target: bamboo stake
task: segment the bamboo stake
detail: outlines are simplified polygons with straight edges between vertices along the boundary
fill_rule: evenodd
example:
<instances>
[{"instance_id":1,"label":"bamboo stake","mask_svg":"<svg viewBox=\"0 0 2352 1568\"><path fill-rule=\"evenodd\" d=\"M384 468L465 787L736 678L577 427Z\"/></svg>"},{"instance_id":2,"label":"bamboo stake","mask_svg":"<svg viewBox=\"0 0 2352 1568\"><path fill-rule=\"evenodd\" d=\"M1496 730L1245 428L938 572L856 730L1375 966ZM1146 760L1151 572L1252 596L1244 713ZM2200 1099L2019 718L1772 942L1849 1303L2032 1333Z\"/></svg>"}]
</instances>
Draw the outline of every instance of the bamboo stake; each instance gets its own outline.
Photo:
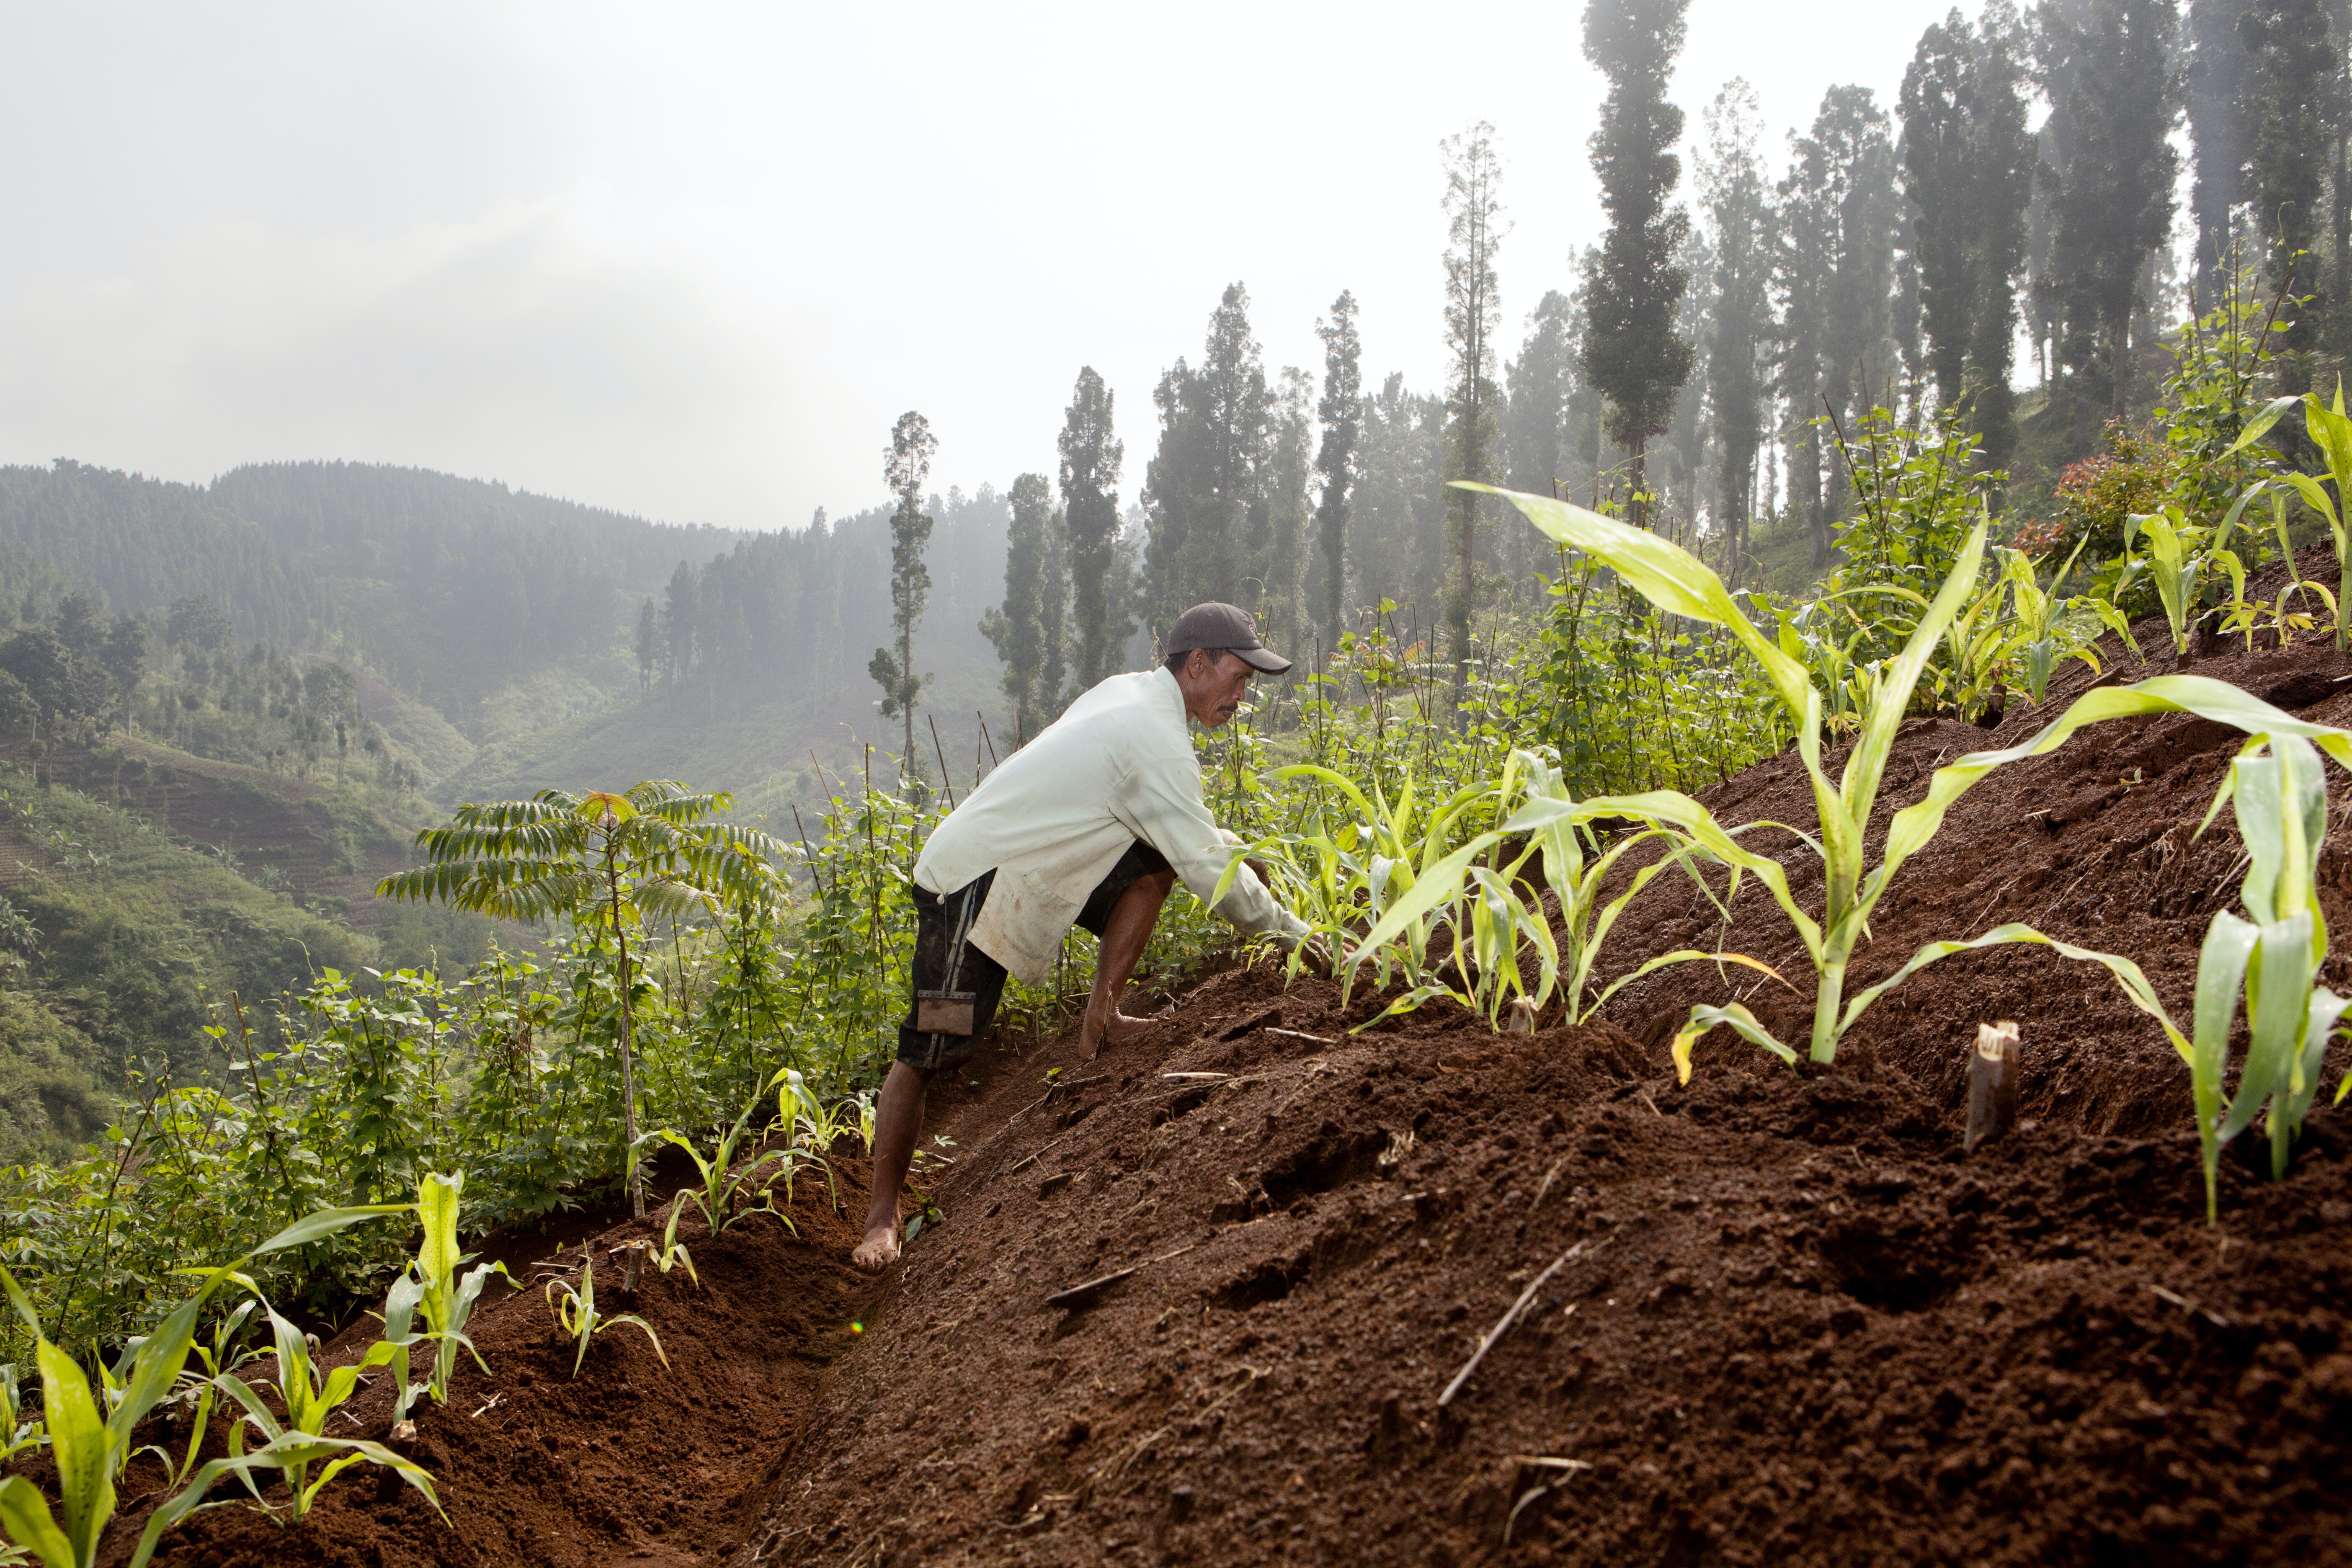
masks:
<instances>
[{"instance_id":1,"label":"bamboo stake","mask_svg":"<svg viewBox=\"0 0 2352 1568\"><path fill-rule=\"evenodd\" d=\"M927 711L926 719L933 735L935 746L935 753L940 763L942 772L941 787L947 797L950 811L954 808L955 804L950 771L945 760L943 747L936 724L935 716Z\"/></svg>"}]
</instances>

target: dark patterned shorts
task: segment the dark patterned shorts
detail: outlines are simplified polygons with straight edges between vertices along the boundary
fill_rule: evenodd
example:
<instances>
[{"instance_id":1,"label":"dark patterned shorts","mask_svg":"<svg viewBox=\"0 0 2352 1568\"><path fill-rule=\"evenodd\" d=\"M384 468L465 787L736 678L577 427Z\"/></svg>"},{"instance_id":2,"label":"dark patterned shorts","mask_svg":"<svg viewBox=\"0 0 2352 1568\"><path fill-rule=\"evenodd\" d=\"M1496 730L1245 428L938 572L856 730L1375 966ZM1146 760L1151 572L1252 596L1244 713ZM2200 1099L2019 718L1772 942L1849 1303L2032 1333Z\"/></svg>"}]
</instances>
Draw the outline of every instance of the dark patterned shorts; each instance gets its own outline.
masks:
<instances>
[{"instance_id":1,"label":"dark patterned shorts","mask_svg":"<svg viewBox=\"0 0 2352 1568\"><path fill-rule=\"evenodd\" d=\"M971 992L975 995L972 1034L965 1036L918 1032L912 995L909 1011L900 1026L898 1059L927 1074L965 1061L992 1021L1009 974L1003 966L967 940L996 874L992 869L954 892L936 895L918 886L911 889L919 921L910 991ZM1100 938L1118 902L1138 879L1171 868L1157 850L1139 840L1134 842L1091 894L1074 922Z\"/></svg>"}]
</instances>

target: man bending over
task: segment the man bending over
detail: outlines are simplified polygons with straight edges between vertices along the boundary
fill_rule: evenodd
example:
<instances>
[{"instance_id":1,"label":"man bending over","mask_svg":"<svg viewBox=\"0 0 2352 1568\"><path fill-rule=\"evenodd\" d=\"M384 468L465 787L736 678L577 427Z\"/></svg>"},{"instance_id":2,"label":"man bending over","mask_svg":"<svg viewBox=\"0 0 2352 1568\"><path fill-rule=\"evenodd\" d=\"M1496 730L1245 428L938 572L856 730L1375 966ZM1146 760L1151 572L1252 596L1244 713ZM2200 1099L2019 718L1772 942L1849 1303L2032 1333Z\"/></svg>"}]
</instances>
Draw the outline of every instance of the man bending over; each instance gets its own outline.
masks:
<instances>
[{"instance_id":1,"label":"man bending over","mask_svg":"<svg viewBox=\"0 0 2352 1568\"><path fill-rule=\"evenodd\" d=\"M1144 1026L1118 1010L1124 991L1177 879L1208 902L1239 840L1218 827L1208 810L1185 720L1213 730L1231 721L1254 674L1281 675L1292 663L1263 647L1249 615L1229 605L1210 602L1185 612L1171 629L1164 668L1111 676L1076 700L1062 717L991 773L933 832L915 866L913 896L919 915L912 1004L877 1109L872 1205L855 1263L874 1272L898 1257L898 1202L920 1130L927 1084L936 1071L963 1062L992 1019L1009 973L1034 985L1050 983L1066 932L1076 923L1099 938L1097 967L1079 1037L1084 1058ZM1244 864L1214 911L1242 931L1296 943L1307 930Z\"/></svg>"}]
</instances>

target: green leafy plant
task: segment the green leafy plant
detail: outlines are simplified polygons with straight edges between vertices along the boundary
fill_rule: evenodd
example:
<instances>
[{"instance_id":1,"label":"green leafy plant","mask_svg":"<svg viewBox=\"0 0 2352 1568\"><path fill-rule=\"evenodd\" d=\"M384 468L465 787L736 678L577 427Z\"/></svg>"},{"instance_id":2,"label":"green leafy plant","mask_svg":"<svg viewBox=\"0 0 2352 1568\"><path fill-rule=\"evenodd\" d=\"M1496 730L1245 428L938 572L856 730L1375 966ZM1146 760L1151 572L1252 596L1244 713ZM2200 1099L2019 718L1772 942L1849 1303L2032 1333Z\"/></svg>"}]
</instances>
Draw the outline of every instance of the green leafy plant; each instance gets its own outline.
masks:
<instances>
[{"instance_id":1,"label":"green leafy plant","mask_svg":"<svg viewBox=\"0 0 2352 1568\"><path fill-rule=\"evenodd\" d=\"M131 1439L139 1423L173 1391L195 1343L195 1327L208 1300L223 1284L236 1280L251 1258L306 1245L363 1220L404 1210L406 1205L370 1205L313 1212L230 1264L200 1271L200 1288L150 1333L131 1342L111 1366L101 1363L97 1391L80 1365L42 1333L37 1313L12 1273L0 1268L0 1287L36 1341L45 1421L58 1475L60 1523L43 1494L21 1475L0 1479L0 1528L47 1568L93 1568L100 1537L117 1505L115 1482L131 1458ZM215 1479L201 1470L188 1492L158 1510L158 1519L184 1499L200 1499ZM142 1568L152 1551L152 1541L143 1541L132 1563ZM192 1500L170 1522L198 1505ZM170 1457L159 1455L169 1472ZM151 1534L163 1528L151 1521Z\"/></svg>"},{"instance_id":2,"label":"green leafy plant","mask_svg":"<svg viewBox=\"0 0 2352 1568\"><path fill-rule=\"evenodd\" d=\"M2316 1089L2324 1053L2349 1001L2315 984L2327 954L2327 928L2318 895L2317 866L2329 813L2326 782L2318 751L2304 738L2266 736L2268 754L2255 754L2263 741L2234 760L2206 820L2209 825L2225 799L2231 800L2249 864L2241 892L2246 917L2219 910L2210 925L2200 958L2191 1070L2211 1202L2220 1147L2267 1111L2273 1175L2282 1177ZM2227 1046L2242 989L2250 1039L2236 1093L2222 1104Z\"/></svg>"},{"instance_id":3,"label":"green leafy plant","mask_svg":"<svg viewBox=\"0 0 2352 1568\"><path fill-rule=\"evenodd\" d=\"M16 1367L12 1363L0 1366L0 1464L15 1458L17 1455L47 1446L47 1439L44 1423L37 1415L27 1418L22 1407Z\"/></svg>"},{"instance_id":4,"label":"green leafy plant","mask_svg":"<svg viewBox=\"0 0 2352 1568\"><path fill-rule=\"evenodd\" d=\"M2246 568L2238 554L2227 547L2239 512L2233 508L2219 524L2209 526L2189 522L2179 507L2168 505L2157 512L2127 518L2123 533L2127 552L2136 542L2144 542L2144 552L2130 555L2131 569L2151 580L2168 621L2177 654L2187 650L2189 631L2202 611L2205 579L2216 569L2227 574L2231 585L2231 605L2242 602Z\"/></svg>"},{"instance_id":5,"label":"green leafy plant","mask_svg":"<svg viewBox=\"0 0 2352 1568\"><path fill-rule=\"evenodd\" d=\"M717 914L725 904L773 897L783 846L763 833L710 818L733 805L726 794L693 794L669 781L647 781L623 793L542 791L530 800L462 805L446 826L421 830L416 838L427 864L384 879L376 890L382 899L435 900L525 923L563 918L614 943L621 1026L622 1108L632 1212L643 1216L643 1188L638 1173L633 963L629 939L656 917L677 917L698 908Z\"/></svg>"},{"instance_id":6,"label":"green leafy plant","mask_svg":"<svg viewBox=\"0 0 2352 1568\"><path fill-rule=\"evenodd\" d=\"M1511 812L1501 824L1424 867L1422 876L1386 907L1353 954L1350 972L1390 943L1430 922L1444 926L1454 937L1451 980L1443 968L1416 983L1379 1017L1408 1011L1436 995L1449 995L1495 1025L1508 1001L1523 997L1533 1011L1543 1008L1557 983L1563 994L1566 1021L1573 1025L1591 1016L1622 986L1668 964L1708 959L1773 972L1745 955L1685 949L1654 956L1602 990L1592 972L1610 929L1633 899L1659 875L1686 866L1698 846L1669 829L1652 827L1624 837L1604 852L1588 845L1580 819L1593 815L1570 798L1561 772L1534 753L1517 752L1507 762L1496 795ZM1634 847L1661 839L1666 852L1634 870L1616 897L1603 902L1601 892L1620 862ZM1559 902L1558 935L1524 873L1537 865ZM1532 992L1524 984L1519 955L1524 947L1536 956L1539 974ZM1507 864L1477 865L1476 858L1516 842L1522 847Z\"/></svg>"},{"instance_id":7,"label":"green leafy plant","mask_svg":"<svg viewBox=\"0 0 2352 1568\"><path fill-rule=\"evenodd\" d=\"M2110 719L2180 711L2231 726L2252 737L2225 779L2205 822L2209 826L2223 801L2233 799L2250 867L2242 892L2250 920L2218 910L2200 952L2193 1037L2182 1035L2137 964L2117 956L2071 947L2021 923L2006 924L1974 939L1927 943L1890 977L1854 997L1853 1014L1913 973L1947 955L2014 942L2032 942L2106 967L2132 1003L2157 1021L2190 1070L2210 1214L2216 1209L2220 1147L2268 1109L2275 1171L2283 1174L2288 1149L2314 1097L2325 1047L2347 1003L2314 984L2326 953L2326 927L2316 896L2316 866L2326 811L2319 752L2352 772L2352 731L2302 721L2224 682L2186 676L2156 678L2135 686L2091 691L2025 743L2007 751L1970 754L1937 773L1925 801L1897 816L1891 839L1912 811L1936 816L1979 776L2009 762L2050 752L2083 725ZM2226 1050L2242 988L2248 1000L2251 1042L2238 1092L2223 1103Z\"/></svg>"},{"instance_id":8,"label":"green leafy plant","mask_svg":"<svg viewBox=\"0 0 2352 1568\"><path fill-rule=\"evenodd\" d=\"M174 1483L184 1482L196 1467L220 1387L219 1378L249 1360L249 1353L239 1353L234 1349L258 1300L250 1298L213 1322L209 1344L199 1342L192 1349L205 1369L201 1375L184 1373L181 1400L194 1406L189 1440L180 1467L173 1478Z\"/></svg>"},{"instance_id":9,"label":"green leafy plant","mask_svg":"<svg viewBox=\"0 0 2352 1568\"><path fill-rule=\"evenodd\" d=\"M424 1232L419 1249L411 1265L421 1290L415 1305L425 1314L428 1338L436 1347L428 1392L436 1403L447 1403L449 1380L460 1345L476 1357L477 1364L488 1371L464 1331L473 1310L491 1275L508 1277L503 1263L477 1266L459 1279L457 1272L473 1256L458 1252L457 1228L465 1173L457 1172L446 1175L428 1174L420 1184L418 1199L414 1207Z\"/></svg>"},{"instance_id":10,"label":"green leafy plant","mask_svg":"<svg viewBox=\"0 0 2352 1568\"><path fill-rule=\"evenodd\" d=\"M2277 398L2250 421L2229 451L2242 452L2269 432L2287 413L2301 410L2306 435L2327 466L2326 473L2317 477L2289 471L2275 480L2289 486L2328 524L2339 568L2339 582L2335 597L2336 648L2352 646L2352 518L2346 510L2352 488L2352 417L2347 416L2340 378L2332 405L2323 404L2315 394Z\"/></svg>"},{"instance_id":11,"label":"green leafy plant","mask_svg":"<svg viewBox=\"0 0 2352 1568\"><path fill-rule=\"evenodd\" d=\"M297 1326L265 1305L274 1341L275 1378L267 1385L277 1396L285 1417L281 1421L260 1392L232 1372L220 1374L217 1384L246 1414L229 1428L229 1462L220 1462L217 1473L236 1473L257 1502L264 1500L253 1479L253 1470L264 1467L281 1470L289 1489L290 1518L297 1521L305 1517L323 1486L352 1464L369 1462L394 1468L416 1485L425 1473L414 1464L371 1442L333 1449L331 1458L318 1452L327 1422L349 1398L363 1371L393 1362L395 1347L381 1340L369 1347L360 1362L318 1374L310 1341ZM247 1455L243 1430L248 1423L264 1436L263 1446ZM324 1458L326 1463L314 1481L310 1476L310 1466Z\"/></svg>"},{"instance_id":12,"label":"green leafy plant","mask_svg":"<svg viewBox=\"0 0 2352 1568\"><path fill-rule=\"evenodd\" d=\"M629 1313L604 1315L595 1306L593 1257L583 1262L582 1284L576 1289L564 1279L551 1280L544 1290L553 1322L560 1334L576 1343L574 1375L576 1379L593 1337L612 1327L627 1323L644 1331L666 1369L668 1364L654 1330L642 1317Z\"/></svg>"},{"instance_id":13,"label":"green leafy plant","mask_svg":"<svg viewBox=\"0 0 2352 1568\"><path fill-rule=\"evenodd\" d=\"M1671 790L1593 800L1583 809L1672 825L1733 870L1757 875L1789 917L1817 971L1810 1057L1818 1064L1834 1061L1838 1041L1878 996L1936 956L1999 942L2032 941L2108 968L2137 1004L2164 1018L2144 978L2128 960L2060 944L2026 926L2005 926L1972 942L1930 943L1895 976L1845 1000L1845 973L1873 911L1904 863L1933 839L1952 803L1993 768L2053 750L2084 724L2112 718L2175 711L2192 712L2253 735L2304 735L2352 764L2352 735L2304 723L2227 684L2199 677L2161 677L2131 687L2095 689L2018 747L1969 754L1933 772L1925 799L1893 815L1876 867L1869 866L1864 840L1900 721L1932 647L1974 586L1987 531L1980 521L1900 655L1889 664L1838 781L1832 782L1820 763L1822 698L1796 657L1753 628L1711 571L1667 541L1551 499L1498 490L1546 533L1608 561L1637 591L1671 612L1727 626L1758 661L1798 721L1798 752L1813 785L1819 836L1790 828L1824 863L1824 914L1818 921L1794 899L1780 864L1741 845L1738 836L1774 823L1726 829L1697 802ZM1725 1025L1787 1062L1798 1058L1742 1005L1697 1005L1673 1045L1679 1072L1687 1079L1691 1048L1710 1028Z\"/></svg>"}]
</instances>

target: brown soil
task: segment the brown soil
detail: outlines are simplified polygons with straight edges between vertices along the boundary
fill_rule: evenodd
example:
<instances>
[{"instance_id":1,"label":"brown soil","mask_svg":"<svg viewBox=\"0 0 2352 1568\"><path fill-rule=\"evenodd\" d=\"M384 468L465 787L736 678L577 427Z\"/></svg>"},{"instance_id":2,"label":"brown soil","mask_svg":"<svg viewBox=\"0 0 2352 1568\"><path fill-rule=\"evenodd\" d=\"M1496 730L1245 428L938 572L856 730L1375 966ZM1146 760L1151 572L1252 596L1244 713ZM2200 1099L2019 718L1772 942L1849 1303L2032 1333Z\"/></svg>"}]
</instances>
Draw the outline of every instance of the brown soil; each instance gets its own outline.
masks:
<instances>
[{"instance_id":1,"label":"brown soil","mask_svg":"<svg viewBox=\"0 0 2352 1568\"><path fill-rule=\"evenodd\" d=\"M1066 1038L1029 1059L995 1052L933 1100L956 1162L929 1192L944 1215L879 1283L849 1273L857 1172L845 1161L844 1215L803 1181L797 1240L757 1218L712 1241L687 1225L707 1289L656 1278L639 1302L672 1357L666 1373L635 1331L616 1329L574 1383L535 1294L489 1307L476 1335L489 1363L421 1424L454 1525L362 1476L340 1480L297 1534L229 1508L184 1526L164 1562L974 1564L1035 1563L2252 1563L2343 1562L2352 1375L2344 1303L2352 1227L2352 1120L2318 1111L2283 1184L2232 1152L2217 1229L2205 1226L2185 1073L2102 973L2021 949L1946 961L1867 1014L1834 1072L1788 1072L1744 1046L1708 1042L1688 1089L1675 1087L1664 1044L1691 1001L1724 998L1713 969L1694 964L1619 994L1605 1023L1500 1038L1450 1006L1349 1037L1372 1004L1243 970L1200 985L1144 1037L1081 1065ZM2205 920L2234 893L2235 836L2191 837L2236 736L2168 718L2106 727L1979 786L1885 903L1855 984L1886 973L1920 942L2014 919L2135 957L2180 1009ZM2028 1124L1970 1157L1959 1153L1960 1053L1980 1020L2022 1023ZM2287 649L2196 665L2318 720L2352 721L2352 661L2312 638ZM1603 967L1712 939L1706 906L1662 880L1625 921ZM2000 732L1922 723L1900 742L1887 805L1916 798L1936 759L2021 737L2042 715L2013 714ZM1727 818L1805 821L1810 803L1785 758L1712 792ZM1788 967L1783 918L1751 887L1727 944ZM1559 1262L1450 1405L1439 1396L1507 1308ZM2330 850L2329 916L2352 931L2347 861ZM1758 1011L1794 1037L1804 1008L1757 993ZM1048 1295L1130 1268L1082 1300L1049 1306ZM383 1430L382 1390L358 1403L360 1426Z\"/></svg>"}]
</instances>

